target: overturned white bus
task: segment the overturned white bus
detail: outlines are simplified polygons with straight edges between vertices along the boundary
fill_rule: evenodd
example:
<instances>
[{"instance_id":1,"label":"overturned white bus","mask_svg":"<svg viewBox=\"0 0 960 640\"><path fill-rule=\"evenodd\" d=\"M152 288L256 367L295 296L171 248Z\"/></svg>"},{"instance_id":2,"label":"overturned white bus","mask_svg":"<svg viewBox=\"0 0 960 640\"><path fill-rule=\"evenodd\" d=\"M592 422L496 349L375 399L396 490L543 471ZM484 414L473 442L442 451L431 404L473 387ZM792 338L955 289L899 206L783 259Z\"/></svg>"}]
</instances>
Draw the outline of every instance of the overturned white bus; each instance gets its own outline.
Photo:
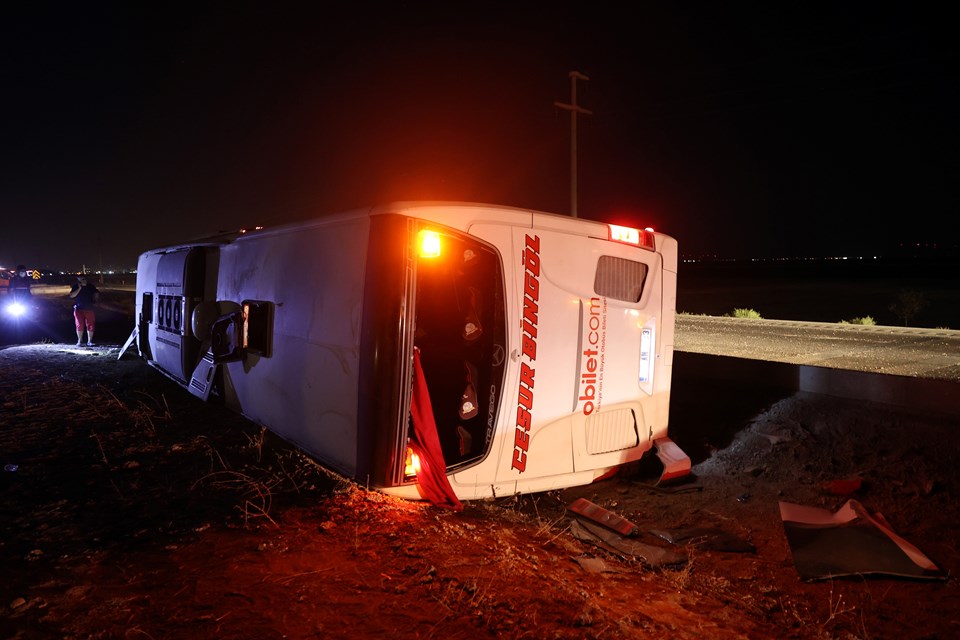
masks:
<instances>
[{"instance_id":1,"label":"overturned white bus","mask_svg":"<svg viewBox=\"0 0 960 640\"><path fill-rule=\"evenodd\" d=\"M675 312L677 243L664 234L522 209L466 203L396 203L273 228L227 234L204 241L147 251L139 257L136 302L137 324L124 350L135 343L142 358L200 398L218 401L296 445L328 468L386 493L458 507L461 500L549 490L591 483L650 452L664 461L664 478L688 474L691 461L667 438Z\"/></svg>"}]
</instances>

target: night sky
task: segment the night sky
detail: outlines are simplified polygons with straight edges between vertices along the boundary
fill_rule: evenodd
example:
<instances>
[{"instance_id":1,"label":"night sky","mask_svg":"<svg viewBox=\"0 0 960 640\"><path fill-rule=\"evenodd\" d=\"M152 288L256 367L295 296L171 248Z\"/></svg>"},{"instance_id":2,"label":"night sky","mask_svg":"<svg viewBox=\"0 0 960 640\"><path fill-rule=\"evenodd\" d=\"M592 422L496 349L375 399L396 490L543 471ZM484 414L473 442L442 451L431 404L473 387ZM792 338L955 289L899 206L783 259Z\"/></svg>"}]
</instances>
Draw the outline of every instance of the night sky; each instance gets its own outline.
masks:
<instances>
[{"instance_id":1,"label":"night sky","mask_svg":"<svg viewBox=\"0 0 960 640\"><path fill-rule=\"evenodd\" d=\"M343 3L245 3L76 3L73 8L24 1L0 8L0 123L0 264L62 269L134 267L141 251L223 230L282 223L397 199L478 201L570 213L570 116L554 102L570 103L570 70L590 76L578 85L578 103L593 114L578 118L579 217L654 227L677 238L684 256L761 257L884 254L903 241L956 248L960 166L958 42L953 20L930 3L674 3L503 3Z\"/></svg>"}]
</instances>

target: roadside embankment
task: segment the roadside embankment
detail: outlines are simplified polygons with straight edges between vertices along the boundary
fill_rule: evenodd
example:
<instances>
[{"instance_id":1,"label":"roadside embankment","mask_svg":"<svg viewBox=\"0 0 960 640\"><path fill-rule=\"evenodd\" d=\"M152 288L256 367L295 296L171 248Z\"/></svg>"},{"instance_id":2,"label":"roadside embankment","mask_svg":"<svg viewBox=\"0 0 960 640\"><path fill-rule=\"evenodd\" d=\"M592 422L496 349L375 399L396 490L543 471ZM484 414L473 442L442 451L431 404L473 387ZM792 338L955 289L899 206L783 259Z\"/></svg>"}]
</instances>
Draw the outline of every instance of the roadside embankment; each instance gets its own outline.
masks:
<instances>
[{"instance_id":1,"label":"roadside embankment","mask_svg":"<svg viewBox=\"0 0 960 640\"><path fill-rule=\"evenodd\" d=\"M677 320L673 374L729 381L739 379L757 386L809 392L890 404L906 408L960 416L960 330L922 329L680 315Z\"/></svg>"}]
</instances>

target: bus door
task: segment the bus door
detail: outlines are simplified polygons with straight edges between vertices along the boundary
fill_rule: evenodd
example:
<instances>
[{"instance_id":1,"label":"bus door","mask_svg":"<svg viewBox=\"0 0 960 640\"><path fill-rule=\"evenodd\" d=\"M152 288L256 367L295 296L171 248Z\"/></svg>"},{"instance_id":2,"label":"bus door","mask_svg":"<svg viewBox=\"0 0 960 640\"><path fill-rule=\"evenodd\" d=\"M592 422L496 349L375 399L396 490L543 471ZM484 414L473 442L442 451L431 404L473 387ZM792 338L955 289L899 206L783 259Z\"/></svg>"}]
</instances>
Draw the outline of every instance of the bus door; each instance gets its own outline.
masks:
<instances>
[{"instance_id":1,"label":"bus door","mask_svg":"<svg viewBox=\"0 0 960 640\"><path fill-rule=\"evenodd\" d=\"M487 267L475 270L483 275L483 284L473 283L479 295L479 311L483 317L483 333L478 340L471 340L467 379L473 378L474 388L460 397L465 398L472 394L474 406L469 416L463 416L462 407L457 407L463 419L459 425L461 450L468 446L474 453L470 456L463 456L461 451L452 454L445 450L451 484L461 495L472 497L484 492L497 481L498 468L503 467L502 426L511 411L510 402L515 384L516 369L509 360L510 337L517 329L515 308L508 302L516 298L516 285L509 275L513 270L513 266L503 263L515 255L515 236L523 233L525 229L503 224L482 223L469 225L468 234L484 243L473 247L478 254L477 263L486 254ZM512 487L495 487L496 494L512 492ZM456 367L451 367L452 378L458 379ZM471 458L470 465L456 463Z\"/></svg>"}]
</instances>

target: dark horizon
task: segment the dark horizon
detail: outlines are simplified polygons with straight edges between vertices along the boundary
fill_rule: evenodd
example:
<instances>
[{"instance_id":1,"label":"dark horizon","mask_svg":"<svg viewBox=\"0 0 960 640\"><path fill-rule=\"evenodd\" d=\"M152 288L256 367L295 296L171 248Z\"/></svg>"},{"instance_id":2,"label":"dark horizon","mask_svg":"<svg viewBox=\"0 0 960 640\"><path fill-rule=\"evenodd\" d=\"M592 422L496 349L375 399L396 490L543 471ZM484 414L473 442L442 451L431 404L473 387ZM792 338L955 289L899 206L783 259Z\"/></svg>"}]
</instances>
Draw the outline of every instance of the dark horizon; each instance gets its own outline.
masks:
<instances>
[{"instance_id":1,"label":"dark horizon","mask_svg":"<svg viewBox=\"0 0 960 640\"><path fill-rule=\"evenodd\" d=\"M946 265L952 270L937 276L956 279L956 272L951 265L955 265L960 269L960 242L947 246L911 248L907 247L896 247L877 255L859 255L851 253L840 253L833 255L755 256L727 256L716 254L693 254L680 252L679 259L681 264L721 265L726 264L767 266L782 264L829 263L857 263L864 266L874 265L912 267L937 270ZM137 266L135 261L131 265L108 264L83 264L79 270L56 265L36 264L25 264L28 270L39 270L45 279L58 276L70 276L83 272L94 274L119 275L136 273ZM16 264L0 264L0 271L13 270Z\"/></svg>"},{"instance_id":2,"label":"dark horizon","mask_svg":"<svg viewBox=\"0 0 960 640\"><path fill-rule=\"evenodd\" d=\"M570 212L570 116L554 103L571 103L571 71L590 77L577 83L577 104L593 113L577 117L578 212L581 217L657 229L677 238L682 254L746 258L813 255L875 255L900 242L956 242L958 198L953 182L960 168L958 47L945 13L905 3L775 7L749 5L688 7L643 3L624 9L551 3L454 7L437 3L414 3L392 8L308 9L267 5L205 5L185 10L124 5L74 8L5 7L1 68L5 91L0 207L6 226L0 237L0 265L133 265L141 252L227 229L284 223L396 200L477 201L562 213Z\"/></svg>"}]
</instances>

